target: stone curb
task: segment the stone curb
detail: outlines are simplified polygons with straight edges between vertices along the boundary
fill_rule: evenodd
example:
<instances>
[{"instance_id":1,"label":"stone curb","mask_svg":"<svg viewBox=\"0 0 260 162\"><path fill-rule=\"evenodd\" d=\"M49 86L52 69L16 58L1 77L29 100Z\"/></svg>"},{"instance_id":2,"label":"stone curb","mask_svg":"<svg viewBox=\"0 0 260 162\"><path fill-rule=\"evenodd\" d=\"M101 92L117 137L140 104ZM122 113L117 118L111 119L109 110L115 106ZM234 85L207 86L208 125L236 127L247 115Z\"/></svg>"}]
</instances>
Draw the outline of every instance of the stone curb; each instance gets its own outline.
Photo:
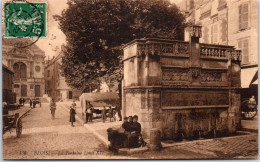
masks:
<instances>
[{"instance_id":1,"label":"stone curb","mask_svg":"<svg viewBox=\"0 0 260 162\"><path fill-rule=\"evenodd\" d=\"M240 130L242 131L256 133L258 133L258 130L257 129L243 128Z\"/></svg>"},{"instance_id":2,"label":"stone curb","mask_svg":"<svg viewBox=\"0 0 260 162\"><path fill-rule=\"evenodd\" d=\"M82 124L84 125L84 121L79 117L78 117L77 113L75 116L78 121Z\"/></svg>"},{"instance_id":3,"label":"stone curb","mask_svg":"<svg viewBox=\"0 0 260 162\"><path fill-rule=\"evenodd\" d=\"M123 155L128 155L138 153L142 153L147 151L150 149L146 146L144 147L130 149L128 148L122 148L118 150L118 154Z\"/></svg>"},{"instance_id":4,"label":"stone curb","mask_svg":"<svg viewBox=\"0 0 260 162\"><path fill-rule=\"evenodd\" d=\"M78 118L78 114L75 115L75 116L78 121L86 128L96 136L108 149L110 142L107 140L95 130L88 125L89 124L84 124L84 122L79 116ZM62 105L60 106L64 107L68 109L66 106Z\"/></svg>"},{"instance_id":5,"label":"stone curb","mask_svg":"<svg viewBox=\"0 0 260 162\"><path fill-rule=\"evenodd\" d=\"M95 130L88 125L89 124L84 124L84 128L85 126L89 131L90 129L90 133L91 132L99 138L107 148L109 148L110 142L101 135Z\"/></svg>"}]
</instances>

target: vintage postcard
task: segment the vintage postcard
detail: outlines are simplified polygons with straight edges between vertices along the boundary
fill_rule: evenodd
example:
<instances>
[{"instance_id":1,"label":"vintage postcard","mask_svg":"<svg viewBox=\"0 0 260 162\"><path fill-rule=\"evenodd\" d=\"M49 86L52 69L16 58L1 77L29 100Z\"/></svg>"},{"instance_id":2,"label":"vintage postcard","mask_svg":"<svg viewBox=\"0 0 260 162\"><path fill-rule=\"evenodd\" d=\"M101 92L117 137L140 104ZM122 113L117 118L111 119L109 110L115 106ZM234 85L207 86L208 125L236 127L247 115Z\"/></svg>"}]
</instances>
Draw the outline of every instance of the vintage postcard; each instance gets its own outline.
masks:
<instances>
[{"instance_id":1,"label":"vintage postcard","mask_svg":"<svg viewBox=\"0 0 260 162\"><path fill-rule=\"evenodd\" d=\"M106 159L138 160L145 159L258 159L258 0L246 0L2 0L2 144L3 160L61 160Z\"/></svg>"}]
</instances>

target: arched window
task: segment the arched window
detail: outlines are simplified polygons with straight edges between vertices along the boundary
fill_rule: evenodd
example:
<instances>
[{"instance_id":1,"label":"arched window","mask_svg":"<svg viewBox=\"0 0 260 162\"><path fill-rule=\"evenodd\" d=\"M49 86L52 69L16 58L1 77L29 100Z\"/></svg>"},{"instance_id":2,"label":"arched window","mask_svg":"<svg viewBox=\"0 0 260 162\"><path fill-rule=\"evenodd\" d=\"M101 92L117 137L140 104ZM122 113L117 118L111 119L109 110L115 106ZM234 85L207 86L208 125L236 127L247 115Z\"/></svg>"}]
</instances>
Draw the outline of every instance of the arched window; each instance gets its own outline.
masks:
<instances>
[{"instance_id":1,"label":"arched window","mask_svg":"<svg viewBox=\"0 0 260 162\"><path fill-rule=\"evenodd\" d=\"M13 65L14 75L15 78L27 78L27 73L26 75L27 71L26 68L27 68L25 63L19 62L18 62Z\"/></svg>"},{"instance_id":2,"label":"arched window","mask_svg":"<svg viewBox=\"0 0 260 162\"><path fill-rule=\"evenodd\" d=\"M24 63L20 65L21 78L26 78L26 63L25 65Z\"/></svg>"},{"instance_id":3,"label":"arched window","mask_svg":"<svg viewBox=\"0 0 260 162\"><path fill-rule=\"evenodd\" d=\"M17 63L16 62L13 66L14 74L14 78L20 78L19 75L20 77L19 72L19 64Z\"/></svg>"}]
</instances>

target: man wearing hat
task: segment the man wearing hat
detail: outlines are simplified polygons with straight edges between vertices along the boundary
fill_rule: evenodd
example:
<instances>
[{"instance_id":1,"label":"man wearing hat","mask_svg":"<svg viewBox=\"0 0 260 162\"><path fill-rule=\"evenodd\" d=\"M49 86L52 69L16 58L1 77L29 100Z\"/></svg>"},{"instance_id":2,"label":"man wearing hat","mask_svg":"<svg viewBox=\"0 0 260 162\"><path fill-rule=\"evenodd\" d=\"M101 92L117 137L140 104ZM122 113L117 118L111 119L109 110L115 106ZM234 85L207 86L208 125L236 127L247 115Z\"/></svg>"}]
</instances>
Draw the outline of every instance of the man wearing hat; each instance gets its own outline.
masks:
<instances>
[{"instance_id":1,"label":"man wearing hat","mask_svg":"<svg viewBox=\"0 0 260 162\"><path fill-rule=\"evenodd\" d=\"M135 133L139 134L141 133L141 125L138 121L138 117L139 116L135 115L134 114L133 119L132 127L131 127L133 132L137 132Z\"/></svg>"},{"instance_id":2,"label":"man wearing hat","mask_svg":"<svg viewBox=\"0 0 260 162\"><path fill-rule=\"evenodd\" d=\"M138 139L141 133L141 125L138 121L137 123L138 119L138 116L136 115L133 116L133 121L131 125L131 133L129 139L130 148L131 147L138 147Z\"/></svg>"},{"instance_id":3,"label":"man wearing hat","mask_svg":"<svg viewBox=\"0 0 260 162\"><path fill-rule=\"evenodd\" d=\"M126 131L128 131L128 125L129 127L128 118L126 117L124 117L124 122L123 120L122 128Z\"/></svg>"},{"instance_id":4,"label":"man wearing hat","mask_svg":"<svg viewBox=\"0 0 260 162\"><path fill-rule=\"evenodd\" d=\"M128 147L130 146L129 141L129 139L131 135L131 130L133 129L131 129L133 122L132 116L128 116L130 117L124 117L124 121L122 125L122 127L124 130L125 137L126 137L124 141L124 147Z\"/></svg>"}]
</instances>

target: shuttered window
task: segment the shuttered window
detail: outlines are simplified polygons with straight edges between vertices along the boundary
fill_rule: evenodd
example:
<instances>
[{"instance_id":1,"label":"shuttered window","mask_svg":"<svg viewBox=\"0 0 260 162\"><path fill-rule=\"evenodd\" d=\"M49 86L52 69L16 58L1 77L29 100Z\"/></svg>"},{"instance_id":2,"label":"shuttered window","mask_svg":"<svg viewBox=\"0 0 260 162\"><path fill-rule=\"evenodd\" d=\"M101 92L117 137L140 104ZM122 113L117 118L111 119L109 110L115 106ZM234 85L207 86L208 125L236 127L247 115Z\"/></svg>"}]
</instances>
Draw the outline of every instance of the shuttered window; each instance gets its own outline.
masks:
<instances>
[{"instance_id":1,"label":"shuttered window","mask_svg":"<svg viewBox=\"0 0 260 162\"><path fill-rule=\"evenodd\" d=\"M248 28L249 16L249 7L248 3L244 4L243 4L239 6L239 30L243 30Z\"/></svg>"},{"instance_id":2,"label":"shuttered window","mask_svg":"<svg viewBox=\"0 0 260 162\"><path fill-rule=\"evenodd\" d=\"M14 88L19 88L21 86L18 84L14 84Z\"/></svg>"},{"instance_id":3,"label":"shuttered window","mask_svg":"<svg viewBox=\"0 0 260 162\"><path fill-rule=\"evenodd\" d=\"M249 40L247 37L246 39L242 39L238 41L238 50L239 48L242 52L242 64L248 64L249 62L249 47L248 49L249 45Z\"/></svg>"}]
</instances>

